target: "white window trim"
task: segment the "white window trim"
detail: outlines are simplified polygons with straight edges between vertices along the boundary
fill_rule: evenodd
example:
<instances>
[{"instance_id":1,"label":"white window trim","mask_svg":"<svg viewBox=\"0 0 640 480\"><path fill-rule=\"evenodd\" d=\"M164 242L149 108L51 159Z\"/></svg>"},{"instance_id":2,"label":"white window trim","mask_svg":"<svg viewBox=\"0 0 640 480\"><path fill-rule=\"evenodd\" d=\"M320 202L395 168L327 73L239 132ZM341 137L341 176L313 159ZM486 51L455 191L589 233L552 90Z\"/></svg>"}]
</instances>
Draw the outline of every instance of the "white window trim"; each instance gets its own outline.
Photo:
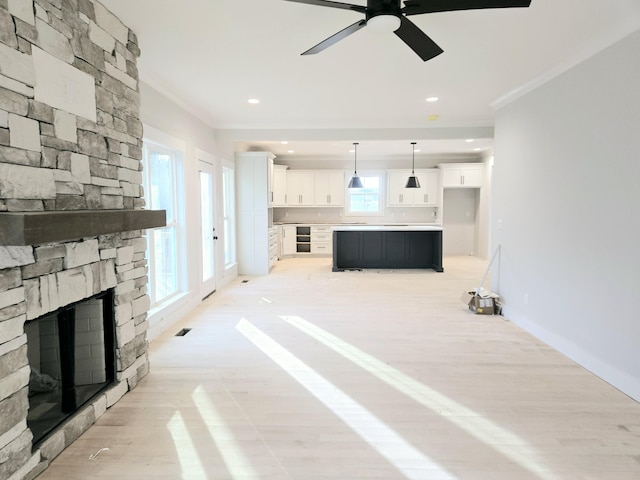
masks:
<instances>
[{"instance_id":1,"label":"white window trim","mask_svg":"<svg viewBox=\"0 0 640 480\"><path fill-rule=\"evenodd\" d=\"M176 218L173 224L176 228L177 243L176 247L177 263L177 291L157 302L150 292L152 303L150 311L156 313L181 300L185 295L187 288L187 272L186 267L187 261L185 244L186 232L186 222L184 198L185 181L184 174L186 151L186 142L176 138L151 126L144 125L143 148L143 154L147 163L145 144L172 151L176 154L176 167L175 171L176 195L174 209ZM152 281L153 269L151 259L148 257L149 275L149 281ZM147 251L152 254L152 247L148 243ZM145 185L148 181L147 172L144 172Z\"/></svg>"}]
</instances>

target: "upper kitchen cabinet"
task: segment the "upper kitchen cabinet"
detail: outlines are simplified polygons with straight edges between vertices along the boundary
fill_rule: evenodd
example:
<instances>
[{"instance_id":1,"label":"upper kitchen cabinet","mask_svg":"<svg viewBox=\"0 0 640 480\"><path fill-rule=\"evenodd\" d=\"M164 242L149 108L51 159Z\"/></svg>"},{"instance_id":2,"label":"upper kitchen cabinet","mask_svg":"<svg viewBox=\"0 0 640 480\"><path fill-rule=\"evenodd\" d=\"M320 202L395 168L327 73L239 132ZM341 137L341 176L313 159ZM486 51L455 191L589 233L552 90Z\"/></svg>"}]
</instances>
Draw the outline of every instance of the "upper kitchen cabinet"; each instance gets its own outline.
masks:
<instances>
[{"instance_id":1,"label":"upper kitchen cabinet","mask_svg":"<svg viewBox=\"0 0 640 480\"><path fill-rule=\"evenodd\" d=\"M314 196L314 173L310 171L290 171L287 173L286 200L287 206L314 206L315 199Z\"/></svg>"},{"instance_id":2,"label":"upper kitchen cabinet","mask_svg":"<svg viewBox=\"0 0 640 480\"><path fill-rule=\"evenodd\" d=\"M345 180L343 172L320 172L316 171L314 174L314 190L315 206L321 206L340 207L344 205Z\"/></svg>"},{"instance_id":3,"label":"upper kitchen cabinet","mask_svg":"<svg viewBox=\"0 0 640 480\"><path fill-rule=\"evenodd\" d=\"M393 170L387 172L388 180L388 206L395 207L419 206L420 207L435 207L439 206L439 172L434 169L428 169L424 170L416 170L415 173L420 183L420 188L405 188L406 183L411 171L407 170Z\"/></svg>"},{"instance_id":4,"label":"upper kitchen cabinet","mask_svg":"<svg viewBox=\"0 0 640 480\"><path fill-rule=\"evenodd\" d=\"M484 167L482 163L452 163L448 164L440 164L438 165L442 172L442 184L443 188L457 187L458 188L477 188L482 187Z\"/></svg>"},{"instance_id":5,"label":"upper kitchen cabinet","mask_svg":"<svg viewBox=\"0 0 640 480\"><path fill-rule=\"evenodd\" d=\"M273 200L273 207L283 207L287 205L287 166L281 165L274 165L273 168L272 184Z\"/></svg>"}]
</instances>

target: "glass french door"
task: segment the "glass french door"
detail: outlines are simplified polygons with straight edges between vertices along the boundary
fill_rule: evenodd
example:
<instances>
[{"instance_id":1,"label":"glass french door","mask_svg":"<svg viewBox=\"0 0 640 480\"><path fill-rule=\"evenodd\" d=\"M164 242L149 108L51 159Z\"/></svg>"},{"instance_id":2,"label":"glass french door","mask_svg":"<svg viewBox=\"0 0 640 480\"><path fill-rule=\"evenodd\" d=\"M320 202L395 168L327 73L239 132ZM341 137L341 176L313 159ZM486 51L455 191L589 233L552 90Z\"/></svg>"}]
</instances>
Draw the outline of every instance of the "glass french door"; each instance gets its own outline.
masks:
<instances>
[{"instance_id":1,"label":"glass french door","mask_svg":"<svg viewBox=\"0 0 640 480\"><path fill-rule=\"evenodd\" d=\"M199 162L200 209L201 241L201 297L203 298L215 291L216 287L215 262L215 250L217 237L217 233L215 227L215 192L214 188L215 184L214 167L206 162Z\"/></svg>"}]
</instances>

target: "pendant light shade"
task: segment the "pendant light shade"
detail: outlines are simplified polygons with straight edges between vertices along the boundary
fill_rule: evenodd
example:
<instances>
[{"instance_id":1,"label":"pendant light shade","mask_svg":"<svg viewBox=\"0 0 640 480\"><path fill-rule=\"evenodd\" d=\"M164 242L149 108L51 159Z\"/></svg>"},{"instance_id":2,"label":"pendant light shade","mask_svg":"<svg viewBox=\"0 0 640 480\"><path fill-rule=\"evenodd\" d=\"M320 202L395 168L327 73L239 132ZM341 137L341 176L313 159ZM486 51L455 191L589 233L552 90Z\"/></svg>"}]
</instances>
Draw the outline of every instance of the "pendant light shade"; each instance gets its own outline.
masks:
<instances>
[{"instance_id":1,"label":"pendant light shade","mask_svg":"<svg viewBox=\"0 0 640 480\"><path fill-rule=\"evenodd\" d=\"M357 147L358 143L353 143L354 147L354 174L351 178L349 182L348 187L349 189L364 188L361 180L357 173Z\"/></svg>"},{"instance_id":2,"label":"pendant light shade","mask_svg":"<svg viewBox=\"0 0 640 480\"><path fill-rule=\"evenodd\" d=\"M412 157L412 171L406 183L405 188L420 188L420 183L414 171L415 161L415 148L416 142L411 142L413 150Z\"/></svg>"}]
</instances>

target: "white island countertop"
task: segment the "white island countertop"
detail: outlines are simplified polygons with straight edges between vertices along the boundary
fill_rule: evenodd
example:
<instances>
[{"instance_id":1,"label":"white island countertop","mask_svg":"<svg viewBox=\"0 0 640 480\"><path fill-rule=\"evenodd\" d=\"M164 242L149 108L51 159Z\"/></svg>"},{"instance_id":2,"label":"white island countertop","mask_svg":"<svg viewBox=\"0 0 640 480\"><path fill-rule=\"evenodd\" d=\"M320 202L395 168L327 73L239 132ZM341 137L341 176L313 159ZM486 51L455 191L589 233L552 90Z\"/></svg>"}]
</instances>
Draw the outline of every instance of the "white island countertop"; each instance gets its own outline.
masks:
<instances>
[{"instance_id":1,"label":"white island countertop","mask_svg":"<svg viewBox=\"0 0 640 480\"><path fill-rule=\"evenodd\" d=\"M436 225L415 225L399 224L395 225L391 224L373 225L368 225L332 225L332 231L443 231L443 227Z\"/></svg>"}]
</instances>

